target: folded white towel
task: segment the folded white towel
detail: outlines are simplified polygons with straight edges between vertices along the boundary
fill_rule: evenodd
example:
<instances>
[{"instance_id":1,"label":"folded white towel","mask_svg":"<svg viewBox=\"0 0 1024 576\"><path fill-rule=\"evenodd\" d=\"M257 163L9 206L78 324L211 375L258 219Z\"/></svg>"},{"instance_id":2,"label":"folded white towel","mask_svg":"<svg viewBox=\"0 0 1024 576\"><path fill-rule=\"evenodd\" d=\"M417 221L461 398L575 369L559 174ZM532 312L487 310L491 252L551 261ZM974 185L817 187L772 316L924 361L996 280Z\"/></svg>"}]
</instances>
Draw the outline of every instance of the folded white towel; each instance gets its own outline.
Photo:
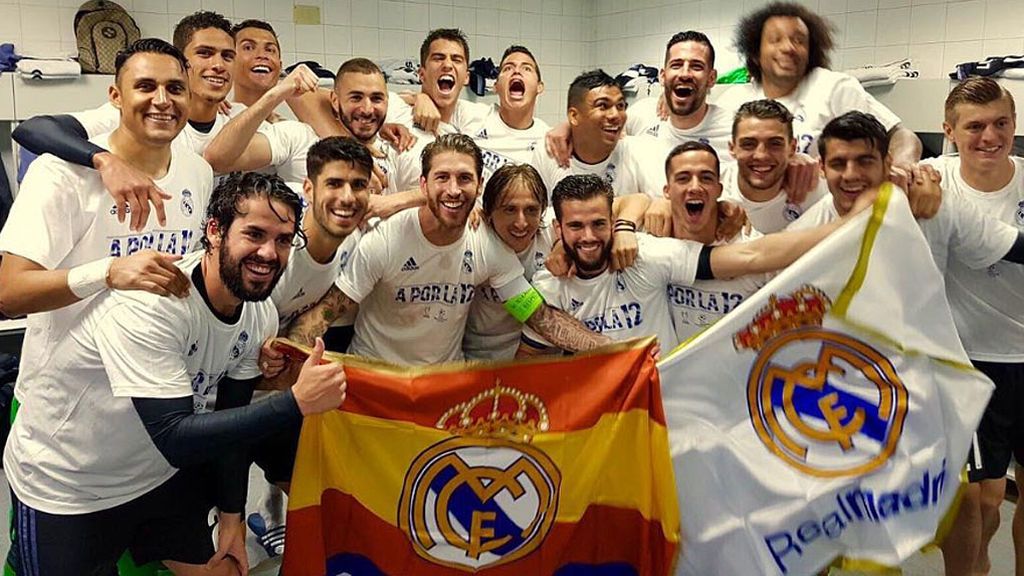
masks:
<instances>
[{"instance_id":1,"label":"folded white towel","mask_svg":"<svg viewBox=\"0 0 1024 576\"><path fill-rule=\"evenodd\" d=\"M17 69L20 75L37 79L55 79L74 78L81 75L81 67L78 62L70 60L44 60L25 58L19 61L17 65Z\"/></svg>"}]
</instances>

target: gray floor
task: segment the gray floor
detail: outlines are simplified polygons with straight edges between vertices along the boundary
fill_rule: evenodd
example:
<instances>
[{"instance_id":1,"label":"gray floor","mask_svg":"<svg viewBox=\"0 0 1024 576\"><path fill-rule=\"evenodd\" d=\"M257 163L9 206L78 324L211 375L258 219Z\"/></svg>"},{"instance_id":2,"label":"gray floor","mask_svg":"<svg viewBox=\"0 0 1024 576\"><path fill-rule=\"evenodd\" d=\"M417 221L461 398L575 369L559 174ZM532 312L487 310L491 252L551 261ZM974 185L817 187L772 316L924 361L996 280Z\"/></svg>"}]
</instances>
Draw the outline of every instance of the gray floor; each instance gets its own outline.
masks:
<instances>
[{"instance_id":1,"label":"gray floor","mask_svg":"<svg viewBox=\"0 0 1024 576\"><path fill-rule=\"evenodd\" d=\"M1013 576L1014 571L1010 521L1014 510L1014 504L1005 501L1001 507L1002 519L999 530L993 540L990 549L990 554L992 565L990 576ZM944 574L941 556L937 551L929 554L919 554L907 561L903 567L903 576L935 576ZM267 576L276 575L279 564L279 559L272 559L256 567L250 572L252 576ZM5 479L0 474L0 510L9 510L9 492ZM0 554L5 554L9 546L9 538L6 530L0 530ZM833 573L833 576L854 576L857 572Z\"/></svg>"}]
</instances>

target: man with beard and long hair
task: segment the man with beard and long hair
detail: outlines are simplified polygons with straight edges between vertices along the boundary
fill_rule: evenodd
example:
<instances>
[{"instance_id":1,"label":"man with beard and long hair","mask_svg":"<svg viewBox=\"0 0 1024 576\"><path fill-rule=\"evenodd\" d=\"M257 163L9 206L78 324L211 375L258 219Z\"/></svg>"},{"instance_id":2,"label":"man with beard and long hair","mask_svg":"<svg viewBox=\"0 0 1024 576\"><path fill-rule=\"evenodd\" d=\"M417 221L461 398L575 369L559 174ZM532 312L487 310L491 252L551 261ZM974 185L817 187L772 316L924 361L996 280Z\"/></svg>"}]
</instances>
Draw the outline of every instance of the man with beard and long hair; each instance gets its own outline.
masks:
<instances>
[{"instance_id":1,"label":"man with beard and long hair","mask_svg":"<svg viewBox=\"0 0 1024 576\"><path fill-rule=\"evenodd\" d=\"M516 256L489 227L467 228L468 219L478 197L483 167L480 150L469 136L444 134L425 148L422 158L421 190L426 204L418 209L403 211L384 221L362 237L344 271L322 301L294 322L288 337L304 344L323 334L333 319L357 309L355 335L348 352L405 365L426 365L463 359L462 340L474 293L483 285L494 290L510 315L571 350L590 349L609 342L606 338L590 333L566 314L546 306L523 276L524 270Z\"/></svg>"},{"instance_id":2,"label":"man with beard and long hair","mask_svg":"<svg viewBox=\"0 0 1024 576\"><path fill-rule=\"evenodd\" d=\"M618 341L636 337L657 336L660 347L671 350L678 342L669 309L668 286L693 286L696 281L723 279L775 271L787 266L842 224L838 221L809 230L774 234L748 241L712 246L690 239L658 238L643 234L637 234L639 250L631 267L616 271L611 270L613 191L607 182L594 175L572 175L560 181L552 195L557 227L568 256L575 268L575 275L557 278L547 270L538 271L532 282L548 304L567 312L590 329ZM718 157L710 146L699 143L687 143L679 146L666 162L665 170L671 172L675 190L670 196L680 220L697 203L702 209L712 203L712 197L720 193ZM560 349L526 325L516 357L558 353ZM866 195L843 221L871 204Z\"/></svg>"},{"instance_id":3,"label":"man with beard and long hair","mask_svg":"<svg viewBox=\"0 0 1024 576\"><path fill-rule=\"evenodd\" d=\"M24 410L13 426L3 465L13 493L20 565L33 575L104 574L126 548L136 561L164 560L175 574L235 574L248 571L241 521L248 473L248 445L299 422L304 415L333 410L344 400L345 372L339 364L317 365L324 348L321 340L290 390L248 406L260 373L257 363L261 342L277 332L276 310L268 298L281 275L299 231L301 200L278 177L249 174L230 176L216 190L208 208L202 251L191 254L179 264L191 282L188 298L164 298L149 293L113 291L94 300L71 329L53 345L36 374L40 384L27 391ZM217 506L219 532L215 551L207 518L213 506Z\"/></svg>"}]
</instances>

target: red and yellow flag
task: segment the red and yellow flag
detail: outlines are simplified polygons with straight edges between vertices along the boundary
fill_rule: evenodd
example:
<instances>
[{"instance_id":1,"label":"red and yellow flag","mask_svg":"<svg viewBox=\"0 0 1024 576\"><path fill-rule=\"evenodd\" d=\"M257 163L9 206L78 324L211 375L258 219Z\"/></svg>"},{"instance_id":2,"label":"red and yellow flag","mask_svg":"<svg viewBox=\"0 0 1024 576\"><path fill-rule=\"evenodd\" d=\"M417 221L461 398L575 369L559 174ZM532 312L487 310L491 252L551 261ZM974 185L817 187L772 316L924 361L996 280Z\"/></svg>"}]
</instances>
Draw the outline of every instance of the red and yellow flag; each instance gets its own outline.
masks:
<instances>
[{"instance_id":1,"label":"red and yellow flag","mask_svg":"<svg viewBox=\"0 0 1024 576\"><path fill-rule=\"evenodd\" d=\"M465 572L493 575L665 575L671 573L681 543L678 510L657 372L648 340L617 345L593 354L515 364L473 364L411 369L388 366L346 356L324 356L345 363L349 385L347 401L336 411L305 419L290 494L284 573L292 576L353 575L433 576Z\"/></svg>"}]
</instances>

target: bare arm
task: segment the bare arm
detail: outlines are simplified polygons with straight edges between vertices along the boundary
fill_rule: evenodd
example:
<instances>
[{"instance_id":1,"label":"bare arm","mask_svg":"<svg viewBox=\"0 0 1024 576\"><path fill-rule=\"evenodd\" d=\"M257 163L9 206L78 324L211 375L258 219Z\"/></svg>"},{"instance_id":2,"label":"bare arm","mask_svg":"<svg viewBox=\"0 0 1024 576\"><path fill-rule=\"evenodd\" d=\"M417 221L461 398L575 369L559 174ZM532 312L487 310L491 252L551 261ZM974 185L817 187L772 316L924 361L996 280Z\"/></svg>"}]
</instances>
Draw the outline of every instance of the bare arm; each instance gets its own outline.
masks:
<instances>
[{"instance_id":1,"label":"bare arm","mask_svg":"<svg viewBox=\"0 0 1024 576\"><path fill-rule=\"evenodd\" d=\"M76 303L81 300L69 287L69 269L48 270L34 261L7 252L0 262L0 314L10 317L54 310ZM107 266L102 259L83 267L101 266L97 273L104 275L100 288L89 292L84 298L106 287L124 290L143 290L163 296L176 295L180 297L187 295L190 283L185 274L173 263L181 257L161 253L151 250L144 250L130 256L112 259Z\"/></svg>"},{"instance_id":2,"label":"bare arm","mask_svg":"<svg viewBox=\"0 0 1024 576\"><path fill-rule=\"evenodd\" d=\"M744 275L776 271L788 266L830 234L839 228L861 211L872 205L878 190L862 193L850 211L844 216L827 224L804 230L788 231L770 234L752 241L713 247L710 257L710 267L714 278L725 279Z\"/></svg>"},{"instance_id":3,"label":"bare arm","mask_svg":"<svg viewBox=\"0 0 1024 576\"><path fill-rule=\"evenodd\" d=\"M317 338L322 336L336 319L357 308L358 304L346 295L336 286L332 286L326 295L311 309L299 316L290 326L287 334L287 338L307 346L313 346Z\"/></svg>"},{"instance_id":4,"label":"bare arm","mask_svg":"<svg viewBox=\"0 0 1024 576\"><path fill-rule=\"evenodd\" d=\"M555 346L563 350L574 352L587 351L611 343L611 339L606 336L591 331L569 314L545 304L538 309L527 321L527 325Z\"/></svg>"},{"instance_id":5,"label":"bare arm","mask_svg":"<svg viewBox=\"0 0 1024 576\"><path fill-rule=\"evenodd\" d=\"M350 136L335 115L331 102L330 91L326 89L318 89L318 90L305 94L300 97L288 100L288 105L299 120L311 126L320 138L332 136Z\"/></svg>"},{"instance_id":6,"label":"bare arm","mask_svg":"<svg viewBox=\"0 0 1024 576\"><path fill-rule=\"evenodd\" d=\"M300 65L275 87L270 89L251 106L229 122L217 135L204 152L204 157L214 170L219 173L262 168L268 165L271 159L271 152L268 140L257 132L258 128L272 114L276 107L286 100L316 90L316 77L305 65Z\"/></svg>"},{"instance_id":7,"label":"bare arm","mask_svg":"<svg viewBox=\"0 0 1024 576\"><path fill-rule=\"evenodd\" d=\"M922 149L922 144L914 132L900 124L894 127L889 133L890 139L889 152L893 165L908 169L915 164L921 159Z\"/></svg>"},{"instance_id":8,"label":"bare arm","mask_svg":"<svg viewBox=\"0 0 1024 576\"><path fill-rule=\"evenodd\" d=\"M392 194L382 195L374 195L370 196L366 213L364 217L364 222L373 217L377 217L385 219L396 213L409 208L423 206L426 202L426 196L418 189L411 189L405 191Z\"/></svg>"},{"instance_id":9,"label":"bare arm","mask_svg":"<svg viewBox=\"0 0 1024 576\"><path fill-rule=\"evenodd\" d=\"M646 194L636 193L617 197L613 201L613 209L615 228L612 245L611 264L613 270L621 270L632 266L638 253L638 246L636 236L636 229L642 223L642 219L650 203L650 199ZM633 224L632 229L628 227L620 227L620 221L624 220Z\"/></svg>"}]
</instances>

